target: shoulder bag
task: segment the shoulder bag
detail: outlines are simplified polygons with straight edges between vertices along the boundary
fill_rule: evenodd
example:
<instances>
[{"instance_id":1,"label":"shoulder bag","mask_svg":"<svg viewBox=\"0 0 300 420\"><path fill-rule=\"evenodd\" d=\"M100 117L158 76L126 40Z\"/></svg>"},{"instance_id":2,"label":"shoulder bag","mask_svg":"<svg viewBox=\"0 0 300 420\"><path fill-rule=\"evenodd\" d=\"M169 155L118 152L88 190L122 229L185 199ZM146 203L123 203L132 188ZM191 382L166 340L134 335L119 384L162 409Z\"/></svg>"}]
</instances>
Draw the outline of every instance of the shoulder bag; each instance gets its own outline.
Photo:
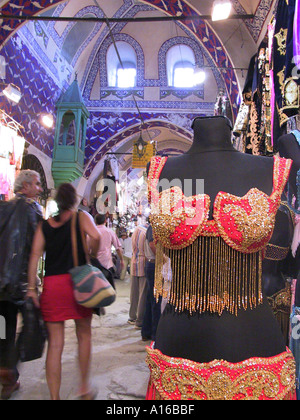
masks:
<instances>
[{"instance_id":1,"label":"shoulder bag","mask_svg":"<svg viewBox=\"0 0 300 420\"><path fill-rule=\"evenodd\" d=\"M74 266L69 272L72 278L75 299L77 303L87 308L92 308L94 309L109 306L116 300L116 292L104 275L99 269L90 264L90 259L87 246L85 234L80 223L80 214L76 213L72 216L71 227L71 231L72 247ZM78 252L77 241L76 222L78 216L82 243L86 257L86 264L79 266L78 263Z\"/></svg>"}]
</instances>

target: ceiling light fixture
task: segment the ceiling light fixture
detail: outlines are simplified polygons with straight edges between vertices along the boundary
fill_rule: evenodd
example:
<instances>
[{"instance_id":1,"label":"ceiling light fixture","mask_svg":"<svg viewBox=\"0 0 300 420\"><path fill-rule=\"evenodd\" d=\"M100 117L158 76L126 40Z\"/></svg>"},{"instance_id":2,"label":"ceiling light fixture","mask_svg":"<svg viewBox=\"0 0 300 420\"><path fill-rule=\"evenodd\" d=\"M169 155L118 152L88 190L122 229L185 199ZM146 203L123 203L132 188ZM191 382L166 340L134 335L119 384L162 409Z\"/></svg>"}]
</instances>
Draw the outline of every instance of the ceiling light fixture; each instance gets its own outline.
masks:
<instances>
[{"instance_id":1,"label":"ceiling light fixture","mask_svg":"<svg viewBox=\"0 0 300 420\"><path fill-rule=\"evenodd\" d=\"M19 87L11 83L6 86L2 93L10 100L15 103L19 103L22 96L21 92Z\"/></svg>"},{"instance_id":2,"label":"ceiling light fixture","mask_svg":"<svg viewBox=\"0 0 300 420\"><path fill-rule=\"evenodd\" d=\"M144 141L142 137L142 134L140 134L139 139L135 142L134 143L134 150L139 159L143 158L144 155L146 151L147 142Z\"/></svg>"},{"instance_id":3,"label":"ceiling light fixture","mask_svg":"<svg viewBox=\"0 0 300 420\"><path fill-rule=\"evenodd\" d=\"M230 15L231 10L232 6L231 1L227 0L215 0L213 4L212 19L214 21L225 20L226 18L227 20Z\"/></svg>"},{"instance_id":4,"label":"ceiling light fixture","mask_svg":"<svg viewBox=\"0 0 300 420\"><path fill-rule=\"evenodd\" d=\"M52 128L54 124L54 119L52 114L43 114L41 118L43 125L47 127L48 128Z\"/></svg>"}]
</instances>

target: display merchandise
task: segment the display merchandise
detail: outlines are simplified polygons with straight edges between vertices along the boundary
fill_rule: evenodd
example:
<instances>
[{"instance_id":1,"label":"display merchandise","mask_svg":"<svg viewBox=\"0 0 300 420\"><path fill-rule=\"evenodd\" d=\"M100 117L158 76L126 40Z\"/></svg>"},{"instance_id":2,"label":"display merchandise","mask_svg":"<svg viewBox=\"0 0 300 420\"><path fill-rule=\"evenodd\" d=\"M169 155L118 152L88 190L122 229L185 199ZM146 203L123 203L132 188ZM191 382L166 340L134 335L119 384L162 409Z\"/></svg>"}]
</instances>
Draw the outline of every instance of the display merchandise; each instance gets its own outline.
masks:
<instances>
[{"instance_id":1,"label":"display merchandise","mask_svg":"<svg viewBox=\"0 0 300 420\"><path fill-rule=\"evenodd\" d=\"M16 177L21 169L24 147L25 143L25 139L19 136L17 132L9 127L3 126L5 125L0 125L0 195L4 201L13 198L13 187Z\"/></svg>"},{"instance_id":2,"label":"display merchandise","mask_svg":"<svg viewBox=\"0 0 300 420\"><path fill-rule=\"evenodd\" d=\"M156 340L152 348L148 348L148 360L151 376L148 398L153 396L153 385L162 399L160 384L164 382L165 361L170 362L175 376L186 378L185 385L197 386L190 397L209 398L209 389L220 374L237 391L230 394L233 398L284 399L293 396L295 381L295 367L293 357L287 349L279 326L265 297L262 282L262 263L264 250L272 236L275 224L276 214L281 202L281 196L289 176L291 161L278 157L274 158L248 155L234 150L231 141L231 125L227 117L202 117L193 121L194 141L190 150L182 155L170 158L153 157L148 173L149 201L151 205L150 219L157 248L155 287L156 296L167 298L168 303L159 323ZM261 389L261 383L267 366L273 366L282 380L282 368L286 375L284 382L271 385L272 392ZM190 383L187 378L197 372L204 380L200 394L197 383ZM164 287L164 278L161 273L167 266L171 272L171 281L166 282L170 288ZM253 365L255 358L256 374L248 375L248 367ZM179 383L174 392L183 397ZM199 191L202 184L204 180L204 190ZM243 377L244 387L239 387ZM255 385L253 378L260 378Z\"/></svg>"},{"instance_id":3,"label":"display merchandise","mask_svg":"<svg viewBox=\"0 0 300 420\"><path fill-rule=\"evenodd\" d=\"M288 185L288 200L291 207L295 213L299 213L300 201L300 130L292 130L289 134L285 134L278 139L279 150L280 156L294 160L291 169L291 174Z\"/></svg>"},{"instance_id":4,"label":"display merchandise","mask_svg":"<svg viewBox=\"0 0 300 420\"><path fill-rule=\"evenodd\" d=\"M295 294L292 309L290 331L291 329L290 342L290 348L295 358L296 363L297 391L297 399L300 400L300 392L299 388L300 378L300 351L298 330L300 307L300 222L300 142L299 119L299 115L290 120L288 125L288 129L292 128L289 133L284 135L279 138L279 151L281 156L293 159L293 164L291 170L291 175L288 184L288 199L289 207L293 210L296 215L296 223L292 245L292 254L294 258L295 274L294 273L295 285Z\"/></svg>"},{"instance_id":5,"label":"display merchandise","mask_svg":"<svg viewBox=\"0 0 300 420\"><path fill-rule=\"evenodd\" d=\"M240 108L236 123L240 124L241 119L245 122L245 105L248 106L248 114L246 120L246 129L240 130L237 126L237 131L240 136L239 149L247 153L266 156L278 152L278 139L285 131L285 126L292 117L298 114L300 105L300 85L299 70L300 66L299 43L299 25L300 19L299 4L297 0L282 1L278 2L277 6L268 27L267 34L260 44L257 52L250 60L247 77L243 91L243 104Z\"/></svg>"},{"instance_id":6,"label":"display merchandise","mask_svg":"<svg viewBox=\"0 0 300 420\"><path fill-rule=\"evenodd\" d=\"M264 291L274 314L281 328L287 346L289 345L290 331L290 319L292 303L292 286L291 282L294 277L293 266L291 262L291 247L294 233L295 215L286 202L282 201L276 216L275 226L272 237L270 241L265 248L264 257L262 268L263 284Z\"/></svg>"},{"instance_id":7,"label":"display merchandise","mask_svg":"<svg viewBox=\"0 0 300 420\"><path fill-rule=\"evenodd\" d=\"M198 400L287 400L294 399L294 358L289 351L275 357L266 359L258 358L253 358L243 362L235 364L217 360L204 364L196 363L185 359L163 356L160 351L147 348L147 361L152 374L148 390L147 399L156 400L185 400L189 399Z\"/></svg>"}]
</instances>

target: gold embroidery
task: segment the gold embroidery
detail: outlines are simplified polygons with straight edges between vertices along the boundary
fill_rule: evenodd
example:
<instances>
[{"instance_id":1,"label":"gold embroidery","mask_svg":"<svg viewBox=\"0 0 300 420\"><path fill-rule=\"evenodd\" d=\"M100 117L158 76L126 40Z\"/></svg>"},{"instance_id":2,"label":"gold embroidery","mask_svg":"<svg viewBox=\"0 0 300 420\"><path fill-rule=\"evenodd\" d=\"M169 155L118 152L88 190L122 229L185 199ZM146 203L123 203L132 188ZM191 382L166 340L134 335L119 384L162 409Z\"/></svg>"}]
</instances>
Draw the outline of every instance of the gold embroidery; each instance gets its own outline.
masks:
<instances>
[{"instance_id":1,"label":"gold embroidery","mask_svg":"<svg viewBox=\"0 0 300 420\"><path fill-rule=\"evenodd\" d=\"M270 305L273 313L279 324L284 338L286 343L289 343L290 329L290 316L291 312L292 296L291 285L287 281L285 289L281 290L271 297L267 298Z\"/></svg>"},{"instance_id":2,"label":"gold embroidery","mask_svg":"<svg viewBox=\"0 0 300 420\"><path fill-rule=\"evenodd\" d=\"M262 251L270 239L274 227L276 214L291 166L291 161L274 157L274 180L273 191L270 197L254 187L242 198L226 193L219 193L214 204L214 220L207 220L210 206L210 197L204 194L186 198L179 187L173 187L159 194L157 188L159 176L167 159L156 159L152 161L149 177L149 195L152 213L150 217L154 238L157 244L155 283L155 298L163 296L179 311L187 310L191 313L208 311L221 315L225 309L236 316L239 309L255 308L262 303Z\"/></svg>"},{"instance_id":3,"label":"gold embroidery","mask_svg":"<svg viewBox=\"0 0 300 420\"><path fill-rule=\"evenodd\" d=\"M223 211L230 214L233 218L238 231L242 232L243 242L243 252L247 252L247 250L252 244L260 242L262 238L264 238L272 233L275 221L275 214L269 214L269 206L268 197L258 189L254 188L245 196L251 208L251 212L247 211L240 204L240 200L229 194L225 194L225 201L227 197L233 201L237 200L237 204L231 204L225 205ZM217 212L216 220L222 236L228 245L237 248L235 243L230 238L223 228L222 221L218 218L222 216ZM217 199L216 203L216 207L219 208L219 203ZM221 200L224 200L224 195L222 195ZM260 247L251 251L257 251ZM239 245L238 250L242 250Z\"/></svg>"},{"instance_id":4,"label":"gold embroidery","mask_svg":"<svg viewBox=\"0 0 300 420\"><path fill-rule=\"evenodd\" d=\"M251 142L247 145L247 149L251 150L252 148L252 154L255 155L260 155L259 147L260 143L260 137L258 132L257 131L258 116L255 103L253 101L250 107L250 111L249 118L250 116L249 128L249 133L247 134L247 138L249 138L249 142Z\"/></svg>"},{"instance_id":5,"label":"gold embroidery","mask_svg":"<svg viewBox=\"0 0 300 420\"><path fill-rule=\"evenodd\" d=\"M199 195L191 197L185 197L179 187L174 187L160 193L157 201L151 203L151 210L150 221L154 230L154 234L155 240L161 242L166 248L180 249L185 247L192 243L199 235L204 221L207 220L210 206L210 201L208 197L204 195ZM180 225L186 223L185 227L188 231L191 227L195 227L193 234L189 236L189 239L182 244L173 244L170 239ZM196 208L190 206L193 202L197 203L203 213L200 219L196 219ZM183 236L185 233L183 228L178 235Z\"/></svg>"},{"instance_id":6,"label":"gold embroidery","mask_svg":"<svg viewBox=\"0 0 300 420\"><path fill-rule=\"evenodd\" d=\"M278 292L272 296L267 298L270 305L275 316L279 322L283 326L287 329L285 336L288 336L289 331L289 323L290 325L289 319L291 310L292 298L292 294L291 285L287 281L285 289Z\"/></svg>"},{"instance_id":7,"label":"gold embroidery","mask_svg":"<svg viewBox=\"0 0 300 420\"><path fill-rule=\"evenodd\" d=\"M284 67L277 75L280 87L282 93L282 97L284 94L284 85L285 73L286 67Z\"/></svg>"},{"instance_id":8,"label":"gold embroidery","mask_svg":"<svg viewBox=\"0 0 300 420\"><path fill-rule=\"evenodd\" d=\"M154 385L161 399L166 400L175 399L186 400L232 400L236 399L247 400L259 400L262 396L274 400L283 400L292 396L295 390L295 362L291 353L287 352L272 358L253 358L237 364L232 364L222 360L216 360L210 363L197 363L186 359L182 359L165 356L158 351L147 347L147 356L146 360L151 372L151 381Z\"/></svg>"},{"instance_id":9,"label":"gold embroidery","mask_svg":"<svg viewBox=\"0 0 300 420\"><path fill-rule=\"evenodd\" d=\"M276 35L275 33L275 37L277 40L278 46L278 50L281 56L282 55L286 55L286 43L287 39L288 29L285 29L281 28L279 32Z\"/></svg>"}]
</instances>

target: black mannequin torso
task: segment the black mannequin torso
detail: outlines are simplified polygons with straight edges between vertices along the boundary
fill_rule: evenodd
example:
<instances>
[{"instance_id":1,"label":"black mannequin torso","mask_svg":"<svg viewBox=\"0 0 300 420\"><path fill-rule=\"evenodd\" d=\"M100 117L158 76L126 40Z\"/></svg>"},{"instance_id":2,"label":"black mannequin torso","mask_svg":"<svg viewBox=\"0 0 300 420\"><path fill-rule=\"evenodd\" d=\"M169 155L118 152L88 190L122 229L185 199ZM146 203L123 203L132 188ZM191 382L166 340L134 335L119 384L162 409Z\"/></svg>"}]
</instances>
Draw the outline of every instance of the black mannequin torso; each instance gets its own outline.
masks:
<instances>
[{"instance_id":1,"label":"black mannequin torso","mask_svg":"<svg viewBox=\"0 0 300 420\"><path fill-rule=\"evenodd\" d=\"M293 160L289 182L291 188L294 195L298 194L297 193L296 181L297 173L300 168L300 146L297 141L293 134L288 134L281 136L278 140L279 155L282 157L288 158Z\"/></svg>"},{"instance_id":2,"label":"black mannequin torso","mask_svg":"<svg viewBox=\"0 0 300 420\"><path fill-rule=\"evenodd\" d=\"M266 300L263 304L252 310L240 310L237 317L224 312L221 317L215 314L206 313L190 315L186 312L178 313L168 304L158 326L155 347L165 355L184 358L195 361L206 363L216 359L221 359L236 363L254 357L272 357L285 351L285 344L279 327ZM231 144L231 130L225 117L211 117L209 118L197 118L194 123L194 141L190 150L181 156L169 158L161 174L160 179L166 179L170 182L178 178L183 186L186 180L192 180L192 194L196 194L196 180L204 179L204 193L211 197L211 219L213 205L216 195L221 191L241 197L248 193L250 189L255 187L271 196L273 185L273 159L243 154L236 151Z\"/></svg>"},{"instance_id":3,"label":"black mannequin torso","mask_svg":"<svg viewBox=\"0 0 300 420\"><path fill-rule=\"evenodd\" d=\"M270 241L270 245L275 245L284 248L290 249L293 238L294 229L293 220L290 212L285 205L282 204L279 209L276 216L276 221L272 237ZM270 259L264 259L263 264L263 285L266 296L271 297L286 287L286 281L282 273L283 266L284 262Z\"/></svg>"},{"instance_id":4,"label":"black mannequin torso","mask_svg":"<svg viewBox=\"0 0 300 420\"><path fill-rule=\"evenodd\" d=\"M293 194L297 197L297 186L296 181L297 173L300 169L300 146L298 142L293 134L288 134L281 136L278 140L278 144L280 156L292 159L293 161L290 178L289 179L289 184ZM295 301L295 306L300 306L300 251L299 247L295 257L296 260L296 264L299 268L297 283ZM300 203L297 204L300 205Z\"/></svg>"}]
</instances>

